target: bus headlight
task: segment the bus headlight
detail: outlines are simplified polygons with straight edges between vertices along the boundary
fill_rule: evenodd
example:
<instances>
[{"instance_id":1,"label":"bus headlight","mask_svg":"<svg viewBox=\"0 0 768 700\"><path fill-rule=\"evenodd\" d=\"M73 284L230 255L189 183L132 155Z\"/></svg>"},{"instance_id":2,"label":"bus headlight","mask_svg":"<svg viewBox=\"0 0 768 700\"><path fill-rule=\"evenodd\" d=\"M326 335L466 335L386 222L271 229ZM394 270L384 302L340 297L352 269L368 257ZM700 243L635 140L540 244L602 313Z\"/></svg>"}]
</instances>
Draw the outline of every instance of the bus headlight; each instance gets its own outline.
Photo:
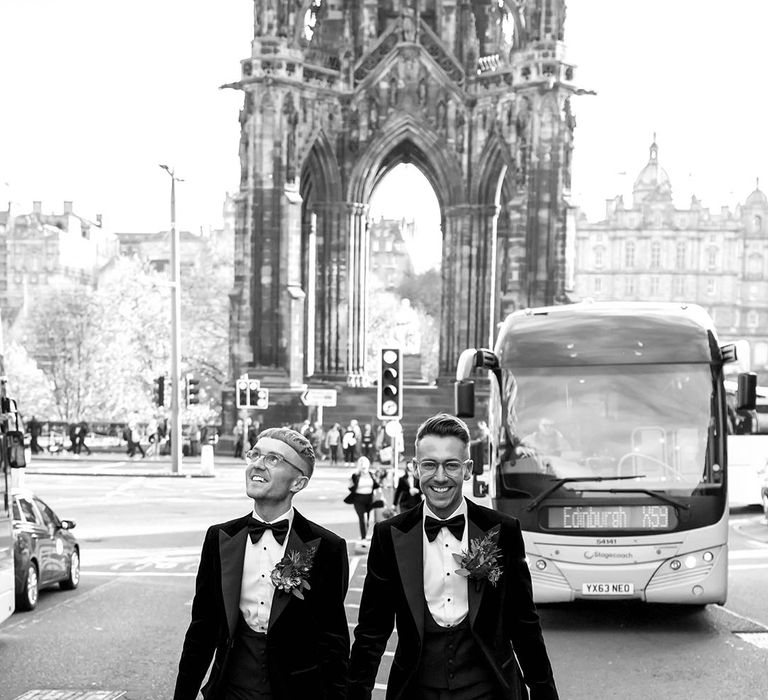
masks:
<instances>
[{"instance_id":1,"label":"bus headlight","mask_svg":"<svg viewBox=\"0 0 768 700\"><path fill-rule=\"evenodd\" d=\"M679 560L675 559L670 562L670 568L675 571L679 570L681 567L681 563Z\"/></svg>"},{"instance_id":2,"label":"bus headlight","mask_svg":"<svg viewBox=\"0 0 768 700\"><path fill-rule=\"evenodd\" d=\"M709 563L709 562L713 561L714 557L713 553L709 551L707 551L703 553L702 557L704 561L705 562Z\"/></svg>"},{"instance_id":3,"label":"bus headlight","mask_svg":"<svg viewBox=\"0 0 768 700\"><path fill-rule=\"evenodd\" d=\"M691 569L695 567L697 562L695 557L696 556L690 555L685 558L684 563L686 568Z\"/></svg>"},{"instance_id":4,"label":"bus headlight","mask_svg":"<svg viewBox=\"0 0 768 700\"><path fill-rule=\"evenodd\" d=\"M542 570L546 569L547 565L546 561L542 559L538 559L535 564L535 565L538 570Z\"/></svg>"}]
</instances>

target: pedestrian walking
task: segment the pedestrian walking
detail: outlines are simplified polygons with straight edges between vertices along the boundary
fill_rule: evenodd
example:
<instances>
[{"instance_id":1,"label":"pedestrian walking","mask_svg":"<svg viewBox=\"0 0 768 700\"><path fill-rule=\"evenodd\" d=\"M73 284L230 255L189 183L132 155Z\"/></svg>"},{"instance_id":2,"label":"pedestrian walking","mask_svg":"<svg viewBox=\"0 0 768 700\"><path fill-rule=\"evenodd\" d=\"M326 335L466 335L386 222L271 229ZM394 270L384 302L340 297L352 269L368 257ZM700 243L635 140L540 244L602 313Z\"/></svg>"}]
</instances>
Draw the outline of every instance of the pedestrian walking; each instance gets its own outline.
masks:
<instances>
[{"instance_id":1,"label":"pedestrian walking","mask_svg":"<svg viewBox=\"0 0 768 700\"><path fill-rule=\"evenodd\" d=\"M413 463L409 460L406 464L406 469L405 474L399 478L393 497L393 504L398 510L398 512L403 512L421 504L421 492L418 479L415 474Z\"/></svg>"},{"instance_id":2,"label":"pedestrian walking","mask_svg":"<svg viewBox=\"0 0 768 700\"><path fill-rule=\"evenodd\" d=\"M375 441L375 436L372 427L370 423L366 423L363 427L361 437L361 451L362 455L367 457L372 464L375 459L376 448Z\"/></svg>"},{"instance_id":3,"label":"pedestrian walking","mask_svg":"<svg viewBox=\"0 0 768 700\"><path fill-rule=\"evenodd\" d=\"M158 430L159 432L159 425L157 419L153 416L148 422L146 432L148 443L146 454L158 457L160 448Z\"/></svg>"},{"instance_id":4,"label":"pedestrian walking","mask_svg":"<svg viewBox=\"0 0 768 700\"><path fill-rule=\"evenodd\" d=\"M344 455L345 464L351 465L355 462L356 456L355 454L358 442L358 439L352 424L350 423L344 432L342 436L341 444Z\"/></svg>"},{"instance_id":5,"label":"pedestrian walking","mask_svg":"<svg viewBox=\"0 0 768 700\"><path fill-rule=\"evenodd\" d=\"M145 458L146 454L141 444L141 435L135 422L130 422L128 428L128 456L132 458L135 456L137 450L141 453L141 457Z\"/></svg>"},{"instance_id":6,"label":"pedestrian walking","mask_svg":"<svg viewBox=\"0 0 768 700\"><path fill-rule=\"evenodd\" d=\"M76 442L77 440L75 453L80 454L83 449L84 449L90 457L91 451L85 441L88 434L89 428L88 423L83 420L77 425Z\"/></svg>"},{"instance_id":7,"label":"pedestrian walking","mask_svg":"<svg viewBox=\"0 0 768 700\"><path fill-rule=\"evenodd\" d=\"M30 448L33 455L42 452L42 449L39 445L38 440L42 433L42 424L33 415L27 425L30 435Z\"/></svg>"},{"instance_id":8,"label":"pedestrian walking","mask_svg":"<svg viewBox=\"0 0 768 700\"><path fill-rule=\"evenodd\" d=\"M237 419L236 423L233 429L232 433L234 441L234 445L233 458L238 459L243 458L244 450L244 445L245 431L243 421L242 419Z\"/></svg>"},{"instance_id":9,"label":"pedestrian walking","mask_svg":"<svg viewBox=\"0 0 768 700\"><path fill-rule=\"evenodd\" d=\"M336 423L326 432L325 443L326 449L328 450L330 462L332 465L338 462L340 457L339 453L341 442L341 428L340 424Z\"/></svg>"},{"instance_id":10,"label":"pedestrian walking","mask_svg":"<svg viewBox=\"0 0 768 700\"><path fill-rule=\"evenodd\" d=\"M78 431L78 427L76 423L70 423L68 426L68 437L70 441L70 445L67 449L68 452L72 452L73 454L77 454Z\"/></svg>"},{"instance_id":11,"label":"pedestrian walking","mask_svg":"<svg viewBox=\"0 0 768 700\"><path fill-rule=\"evenodd\" d=\"M381 487L370 469L370 462L367 457L360 457L355 464L355 470L351 475L348 485L349 493L343 502L353 505L357 516L361 540L366 540L368 531L371 511L374 507L375 492Z\"/></svg>"},{"instance_id":12,"label":"pedestrian walking","mask_svg":"<svg viewBox=\"0 0 768 700\"><path fill-rule=\"evenodd\" d=\"M254 503L251 514L208 528L202 549L191 610L191 621L184 639L173 700L195 700L209 666L212 670L202 693L207 700L295 700L315 698L343 700L346 696L349 637L344 601L348 586L349 568L346 541L303 516L292 504L293 497L309 485L316 459L309 441L298 432L284 428L271 428L259 434L253 448L246 453L245 490Z\"/></svg>"},{"instance_id":13,"label":"pedestrian walking","mask_svg":"<svg viewBox=\"0 0 768 700\"><path fill-rule=\"evenodd\" d=\"M432 700L496 700L500 698L529 698L533 700L557 700L558 695L532 592L532 587L519 520L510 516L475 504L462 496L462 483L471 479L470 436L466 425L455 417L440 413L419 426L415 443L417 472L424 495L424 504L375 525L351 653L348 700L370 700L382 656L396 624L398 640L387 683L387 697Z\"/></svg>"}]
</instances>

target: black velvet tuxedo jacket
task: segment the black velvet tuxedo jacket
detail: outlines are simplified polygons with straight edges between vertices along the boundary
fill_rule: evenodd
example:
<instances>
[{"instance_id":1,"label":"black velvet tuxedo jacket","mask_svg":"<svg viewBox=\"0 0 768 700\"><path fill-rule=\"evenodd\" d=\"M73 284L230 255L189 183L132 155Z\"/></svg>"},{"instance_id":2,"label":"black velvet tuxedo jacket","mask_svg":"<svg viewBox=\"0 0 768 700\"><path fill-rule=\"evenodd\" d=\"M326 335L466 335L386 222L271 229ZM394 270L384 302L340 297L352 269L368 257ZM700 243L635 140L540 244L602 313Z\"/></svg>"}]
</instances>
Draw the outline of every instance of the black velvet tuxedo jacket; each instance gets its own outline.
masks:
<instances>
[{"instance_id":1,"label":"black velvet tuxedo jacket","mask_svg":"<svg viewBox=\"0 0 768 700\"><path fill-rule=\"evenodd\" d=\"M380 661L395 623L397 627L398 642L387 686L386 699L410 698L415 691L424 635L424 620L426 605L423 580L423 504L404 513L375 525L367 565L367 571L351 655L349 699L370 699ZM494 588L486 579L477 587L474 580L468 581L469 623L473 635L499 682L505 698L524 698L527 694L521 682L521 673L516 657L519 661L526 684L530 687L532 700L554 700L558 697L532 594L531 577L526 563L522 536L518 520L468 501L468 540L479 538L496 526L500 526L497 543L501 552L502 575Z\"/></svg>"},{"instance_id":2,"label":"black velvet tuxedo jacket","mask_svg":"<svg viewBox=\"0 0 768 700\"><path fill-rule=\"evenodd\" d=\"M326 700L346 697L349 638L344 602L348 586L349 566L345 540L308 520L294 509L294 519L287 539L286 552L299 551L318 545L309 577L310 589L303 592L305 599L301 600L292 594L276 590L273 597L267 635L267 663L273 697L277 700L295 700L299 698L315 698ZM239 604L245 549L248 538L247 526L250 514L209 528L204 541L193 600L190 625L185 636L173 700L195 700L212 658L214 662L210 677L202 691L206 700L217 700L227 673L227 663L240 613Z\"/></svg>"}]
</instances>

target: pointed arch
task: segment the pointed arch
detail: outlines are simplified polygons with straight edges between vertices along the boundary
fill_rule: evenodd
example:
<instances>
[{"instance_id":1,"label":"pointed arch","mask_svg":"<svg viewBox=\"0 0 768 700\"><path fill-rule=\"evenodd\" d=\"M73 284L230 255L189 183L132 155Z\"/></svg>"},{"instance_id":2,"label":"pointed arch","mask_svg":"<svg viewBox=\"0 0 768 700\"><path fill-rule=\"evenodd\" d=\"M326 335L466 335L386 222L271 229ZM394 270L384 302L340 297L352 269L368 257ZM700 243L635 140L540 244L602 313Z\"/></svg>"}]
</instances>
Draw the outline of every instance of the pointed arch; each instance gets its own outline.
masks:
<instances>
[{"instance_id":1,"label":"pointed arch","mask_svg":"<svg viewBox=\"0 0 768 700\"><path fill-rule=\"evenodd\" d=\"M502 139L495 129L489 136L481 154L475 179L470 185L470 200L474 203L492 205L497 204L497 200L500 189L500 181L503 176L505 183L511 179L510 175L514 173L515 165L506 142Z\"/></svg>"},{"instance_id":2,"label":"pointed arch","mask_svg":"<svg viewBox=\"0 0 768 700\"><path fill-rule=\"evenodd\" d=\"M467 200L460 163L448 151L443 140L430 129L419 123L410 115L402 115L380 132L355 165L350 176L348 188L348 202L367 202L380 179L398 164L410 162L418 166L436 193L442 209L447 203L458 204Z\"/></svg>"}]
</instances>

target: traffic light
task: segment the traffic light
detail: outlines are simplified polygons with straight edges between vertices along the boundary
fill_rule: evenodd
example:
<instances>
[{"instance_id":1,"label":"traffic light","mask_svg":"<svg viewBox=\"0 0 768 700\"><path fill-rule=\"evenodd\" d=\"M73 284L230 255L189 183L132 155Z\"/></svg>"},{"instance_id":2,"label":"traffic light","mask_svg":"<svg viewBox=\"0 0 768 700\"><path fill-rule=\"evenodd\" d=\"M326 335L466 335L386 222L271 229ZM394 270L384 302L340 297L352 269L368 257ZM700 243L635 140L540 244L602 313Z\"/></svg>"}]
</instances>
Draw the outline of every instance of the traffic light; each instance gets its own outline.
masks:
<instances>
[{"instance_id":1,"label":"traffic light","mask_svg":"<svg viewBox=\"0 0 768 700\"><path fill-rule=\"evenodd\" d=\"M154 401L157 406L162 407L164 406L165 388L165 376L157 376L154 381Z\"/></svg>"},{"instance_id":2,"label":"traffic light","mask_svg":"<svg viewBox=\"0 0 768 700\"><path fill-rule=\"evenodd\" d=\"M382 420L391 419L401 419L403 415L402 396L402 370L401 366L402 354L400 348L380 348L379 376L377 398L377 417Z\"/></svg>"},{"instance_id":3,"label":"traffic light","mask_svg":"<svg viewBox=\"0 0 768 700\"><path fill-rule=\"evenodd\" d=\"M236 383L236 408L249 408L249 383L247 378L239 378Z\"/></svg>"},{"instance_id":4,"label":"traffic light","mask_svg":"<svg viewBox=\"0 0 768 700\"><path fill-rule=\"evenodd\" d=\"M199 380L189 375L185 375L185 403L188 408L191 405L200 403L199 396Z\"/></svg>"},{"instance_id":5,"label":"traffic light","mask_svg":"<svg viewBox=\"0 0 768 700\"><path fill-rule=\"evenodd\" d=\"M257 409L263 410L268 408L269 404L269 390L264 388L259 388L250 396L253 401L253 407Z\"/></svg>"}]
</instances>

